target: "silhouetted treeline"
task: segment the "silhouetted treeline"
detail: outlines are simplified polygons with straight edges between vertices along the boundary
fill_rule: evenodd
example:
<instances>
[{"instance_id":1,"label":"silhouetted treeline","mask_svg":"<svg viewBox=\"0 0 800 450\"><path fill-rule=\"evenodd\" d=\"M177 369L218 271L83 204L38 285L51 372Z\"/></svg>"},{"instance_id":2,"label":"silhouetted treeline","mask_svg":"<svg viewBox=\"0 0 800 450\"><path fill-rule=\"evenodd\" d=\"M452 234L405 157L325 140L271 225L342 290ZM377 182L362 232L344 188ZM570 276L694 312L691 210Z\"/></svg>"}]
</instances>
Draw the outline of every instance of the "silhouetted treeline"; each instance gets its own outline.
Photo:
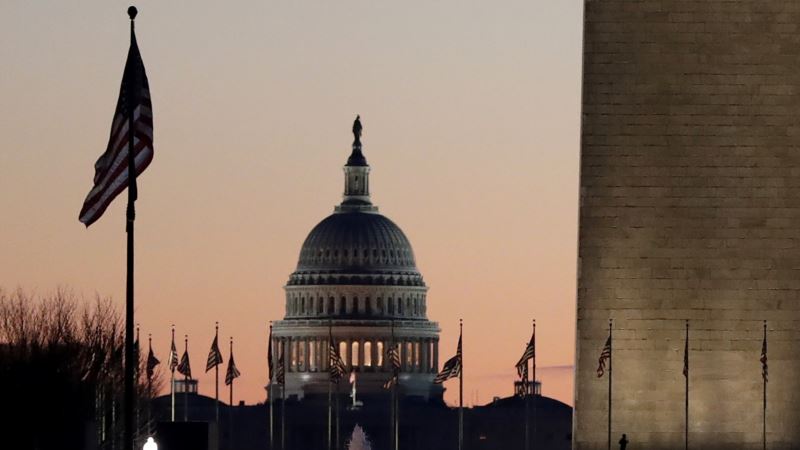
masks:
<instances>
[{"instance_id":1,"label":"silhouetted treeline","mask_svg":"<svg viewBox=\"0 0 800 450\"><path fill-rule=\"evenodd\" d=\"M12 449L122 449L122 404L123 394L124 324L117 309L110 300L97 297L90 301L84 301L68 290L61 288L50 294L36 295L20 289L9 293L0 288L0 388L4 394L0 397L2 447ZM145 382L143 360L147 354L146 338L140 352L138 425L142 430L148 426L146 401L158 389L160 378L157 373L151 385Z\"/></svg>"}]
</instances>

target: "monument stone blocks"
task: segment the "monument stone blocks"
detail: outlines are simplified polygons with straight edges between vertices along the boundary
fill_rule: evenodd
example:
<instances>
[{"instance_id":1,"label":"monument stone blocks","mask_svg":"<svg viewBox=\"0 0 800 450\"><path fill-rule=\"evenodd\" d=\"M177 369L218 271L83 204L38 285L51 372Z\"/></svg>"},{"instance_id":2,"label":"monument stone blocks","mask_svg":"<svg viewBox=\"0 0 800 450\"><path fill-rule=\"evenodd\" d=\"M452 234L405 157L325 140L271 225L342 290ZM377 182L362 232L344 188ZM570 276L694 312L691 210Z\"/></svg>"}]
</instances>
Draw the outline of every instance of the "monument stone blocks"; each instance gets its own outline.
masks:
<instances>
[{"instance_id":1,"label":"monument stone blocks","mask_svg":"<svg viewBox=\"0 0 800 450\"><path fill-rule=\"evenodd\" d=\"M762 390L760 355L764 319L769 325L769 366L767 438L769 448L800 448L800 334L800 172L800 59L800 2L783 0L623 0L586 0L585 10L576 392L574 443L576 449L607 448L607 384L595 372L610 318L615 319L612 443L624 432L637 448L664 449L684 447L684 379L682 373L685 320L690 320L690 445L710 450L761 448Z\"/></svg>"}]
</instances>

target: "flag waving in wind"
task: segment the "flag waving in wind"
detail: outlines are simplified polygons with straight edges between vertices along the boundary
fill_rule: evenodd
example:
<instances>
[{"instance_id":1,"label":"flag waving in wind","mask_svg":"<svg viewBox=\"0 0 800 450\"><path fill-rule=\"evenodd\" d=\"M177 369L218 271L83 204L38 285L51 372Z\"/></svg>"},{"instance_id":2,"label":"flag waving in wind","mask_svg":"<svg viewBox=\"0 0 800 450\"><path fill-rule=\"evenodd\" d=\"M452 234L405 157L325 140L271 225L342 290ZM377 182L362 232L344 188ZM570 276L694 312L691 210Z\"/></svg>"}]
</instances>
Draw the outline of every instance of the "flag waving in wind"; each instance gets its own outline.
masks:
<instances>
[{"instance_id":1,"label":"flag waving in wind","mask_svg":"<svg viewBox=\"0 0 800 450\"><path fill-rule=\"evenodd\" d=\"M761 352L760 361L762 365L762 378L765 383L768 381L768 375L767 352L767 347L766 326L766 322L765 324L764 335L762 343L762 348Z\"/></svg>"},{"instance_id":2,"label":"flag waving in wind","mask_svg":"<svg viewBox=\"0 0 800 450\"><path fill-rule=\"evenodd\" d=\"M172 336L172 340L169 358L169 367L171 372L174 372L179 364L179 362L175 343L174 336L174 329L173 327Z\"/></svg>"},{"instance_id":3,"label":"flag waving in wind","mask_svg":"<svg viewBox=\"0 0 800 450\"><path fill-rule=\"evenodd\" d=\"M223 363L223 359L222 355L218 346L218 337L215 335L214 339L211 346L207 361L206 372L218 365Z\"/></svg>"},{"instance_id":4,"label":"flag waving in wind","mask_svg":"<svg viewBox=\"0 0 800 450\"><path fill-rule=\"evenodd\" d=\"M599 365L597 370L597 374L598 378L602 377L605 373L606 361L610 359L612 350L611 336L609 335L605 344L601 352L599 359Z\"/></svg>"},{"instance_id":5,"label":"flag waving in wind","mask_svg":"<svg viewBox=\"0 0 800 450\"><path fill-rule=\"evenodd\" d=\"M241 375L240 371L236 367L234 360L234 357L232 351L228 363L225 379L225 385L231 385L233 382L233 380Z\"/></svg>"},{"instance_id":6,"label":"flag waving in wind","mask_svg":"<svg viewBox=\"0 0 800 450\"><path fill-rule=\"evenodd\" d=\"M392 375L387 381L384 385L384 389L390 389L399 382L399 375L401 367L401 363L398 345L393 343L387 350L387 358L390 363L392 371Z\"/></svg>"},{"instance_id":7,"label":"flag waving in wind","mask_svg":"<svg viewBox=\"0 0 800 450\"><path fill-rule=\"evenodd\" d=\"M332 333L329 328L329 350L330 356L329 365L330 381L337 384L347 371L344 361L341 358L333 340Z\"/></svg>"},{"instance_id":8,"label":"flag waving in wind","mask_svg":"<svg viewBox=\"0 0 800 450\"><path fill-rule=\"evenodd\" d=\"M181 358L179 365L177 367L177 371L182 374L186 377L190 379L192 378L189 358L188 353L188 336L186 339L186 344L185 351Z\"/></svg>"},{"instance_id":9,"label":"flag waving in wind","mask_svg":"<svg viewBox=\"0 0 800 450\"><path fill-rule=\"evenodd\" d=\"M518 374L523 381L527 381L528 377L528 363L531 359L535 358L535 331L534 331L528 344L522 356L516 365L516 367Z\"/></svg>"},{"instance_id":10,"label":"flag waving in wind","mask_svg":"<svg viewBox=\"0 0 800 450\"><path fill-rule=\"evenodd\" d=\"M436 384L440 384L449 379L460 376L462 371L462 339L460 335L458 343L457 351L455 356L446 361L442 369L436 376L433 382Z\"/></svg>"},{"instance_id":11,"label":"flag waving in wind","mask_svg":"<svg viewBox=\"0 0 800 450\"><path fill-rule=\"evenodd\" d=\"M160 361L155 357L151 343L150 346L146 364L146 370L147 378L150 379L153 377L154 371L156 366L160 364ZM149 340L151 339L149 336Z\"/></svg>"},{"instance_id":12,"label":"flag waving in wind","mask_svg":"<svg viewBox=\"0 0 800 450\"><path fill-rule=\"evenodd\" d=\"M136 175L141 174L153 159L153 121L149 85L135 36L132 29L131 36L131 43L123 75L119 96L112 123L110 135L106 150L95 163L94 185L88 194L79 214L79 220L88 227L100 218L110 204L129 184L129 144L131 133L131 122L133 133L133 149ZM132 199L136 200L136 185L133 184Z\"/></svg>"}]
</instances>

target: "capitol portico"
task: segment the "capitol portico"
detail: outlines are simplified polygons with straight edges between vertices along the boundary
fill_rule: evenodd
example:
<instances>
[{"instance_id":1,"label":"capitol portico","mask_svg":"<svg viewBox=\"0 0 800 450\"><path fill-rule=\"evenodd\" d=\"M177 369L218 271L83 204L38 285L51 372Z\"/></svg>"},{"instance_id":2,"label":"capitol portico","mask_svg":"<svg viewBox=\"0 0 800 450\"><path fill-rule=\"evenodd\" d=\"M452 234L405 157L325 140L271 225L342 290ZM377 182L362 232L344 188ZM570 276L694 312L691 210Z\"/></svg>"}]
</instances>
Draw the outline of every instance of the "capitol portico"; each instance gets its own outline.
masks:
<instances>
[{"instance_id":1,"label":"capitol portico","mask_svg":"<svg viewBox=\"0 0 800 450\"><path fill-rule=\"evenodd\" d=\"M360 120L354 126L355 141L344 169L345 181L343 200L330 215L312 229L302 246L296 270L291 274L285 288L286 297L285 318L274 323L273 343L275 363L282 348L286 353L285 396L302 398L307 395L327 393L329 385L328 364L328 342L331 335L348 369L356 373L359 395L378 395L388 392L382 388L391 375L391 368L385 354L392 341L400 344L401 367L399 388L402 395L426 398L441 396L442 388L432 383L438 368L438 324L427 319L426 310L427 287L416 265L411 244L401 229L386 217L380 214L370 198L369 185L370 168L362 151Z\"/></svg>"}]
</instances>

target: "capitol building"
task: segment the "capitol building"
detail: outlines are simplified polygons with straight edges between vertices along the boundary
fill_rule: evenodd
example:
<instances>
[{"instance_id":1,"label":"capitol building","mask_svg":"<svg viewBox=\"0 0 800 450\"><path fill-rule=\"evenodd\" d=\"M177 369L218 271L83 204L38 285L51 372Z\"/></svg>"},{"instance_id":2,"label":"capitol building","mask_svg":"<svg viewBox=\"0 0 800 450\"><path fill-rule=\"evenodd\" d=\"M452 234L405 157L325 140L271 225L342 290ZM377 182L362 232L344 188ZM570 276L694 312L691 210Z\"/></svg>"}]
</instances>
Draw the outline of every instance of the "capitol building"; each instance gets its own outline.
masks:
<instances>
[{"instance_id":1,"label":"capitol building","mask_svg":"<svg viewBox=\"0 0 800 450\"><path fill-rule=\"evenodd\" d=\"M392 374L386 352L393 341L400 344L401 370L399 388L404 397L441 398L443 388L432 383L438 368L439 324L428 320L426 312L427 287L416 265L412 246L404 233L393 221L381 214L371 200L369 186L370 167L364 155L360 138L361 126L357 118L354 128L355 140L344 168L344 192L342 202L310 231L301 248L297 266L285 286L285 317L273 325L274 368L280 351L285 351L285 396L291 398L302 399L310 395L326 394L330 383L328 371L329 354L328 343L330 334L348 370L356 373L359 396L381 395L388 392L382 387ZM348 382L346 375L341 382L343 390Z\"/></svg>"}]
</instances>

